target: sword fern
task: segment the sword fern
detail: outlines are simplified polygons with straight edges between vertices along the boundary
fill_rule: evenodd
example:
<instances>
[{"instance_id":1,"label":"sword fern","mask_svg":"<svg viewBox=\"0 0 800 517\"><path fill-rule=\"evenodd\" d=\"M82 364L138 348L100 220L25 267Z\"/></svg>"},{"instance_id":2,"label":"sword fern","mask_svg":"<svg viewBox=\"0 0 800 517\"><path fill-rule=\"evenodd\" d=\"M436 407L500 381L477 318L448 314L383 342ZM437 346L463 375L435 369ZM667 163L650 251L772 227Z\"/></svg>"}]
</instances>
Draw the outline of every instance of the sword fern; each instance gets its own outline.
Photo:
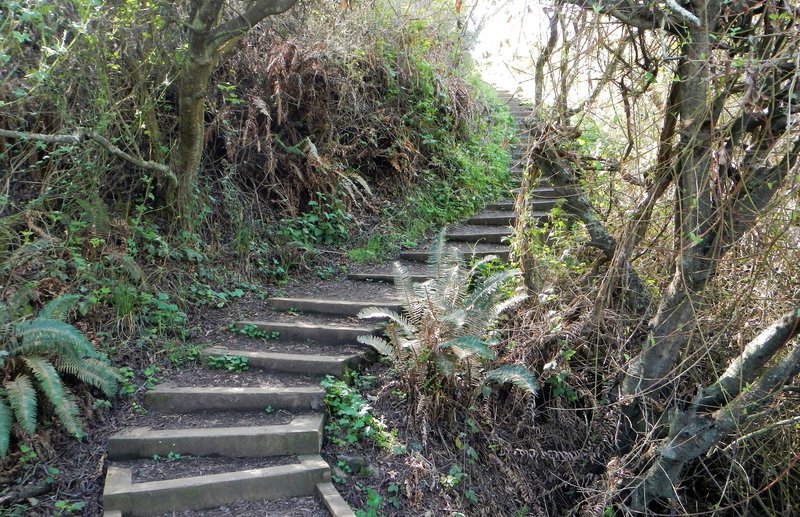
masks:
<instances>
[{"instance_id":1,"label":"sword fern","mask_svg":"<svg viewBox=\"0 0 800 517\"><path fill-rule=\"evenodd\" d=\"M98 389L107 396L115 395L120 376L103 355L99 354L85 336L74 327L63 321L77 300L77 296L62 296L53 300L43 308L35 319L26 319L23 315L28 299L21 294L5 303L0 303L0 370L2 385L0 389L0 457L8 453L14 421L22 432L33 434L37 428L40 397L47 401L58 419L67 431L79 440L84 436L74 395L64 384L62 375L72 376L79 381Z\"/></svg>"}]
</instances>

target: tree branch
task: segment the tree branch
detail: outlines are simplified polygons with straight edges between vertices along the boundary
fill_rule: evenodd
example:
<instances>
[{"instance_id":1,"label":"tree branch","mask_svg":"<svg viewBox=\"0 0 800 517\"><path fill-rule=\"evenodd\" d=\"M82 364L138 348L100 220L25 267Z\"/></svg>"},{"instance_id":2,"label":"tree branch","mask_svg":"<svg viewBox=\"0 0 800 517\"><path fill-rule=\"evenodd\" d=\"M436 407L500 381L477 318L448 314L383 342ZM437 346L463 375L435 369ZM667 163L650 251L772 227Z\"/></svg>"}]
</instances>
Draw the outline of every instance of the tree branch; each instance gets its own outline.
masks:
<instances>
[{"instance_id":1,"label":"tree branch","mask_svg":"<svg viewBox=\"0 0 800 517\"><path fill-rule=\"evenodd\" d=\"M727 438L752 412L771 400L774 393L778 390L790 379L800 374L800 345L796 345L781 359L774 365L768 368L748 390L739 394L727 405L712 414L697 414L698 405L694 404L686 411L675 411L670 420L670 433L663 446L659 448L655 462L632 493L632 510L645 511L650 502L660 497L674 498L681 471L686 463L702 455ZM789 338L780 343L786 344Z\"/></svg>"},{"instance_id":2,"label":"tree branch","mask_svg":"<svg viewBox=\"0 0 800 517\"><path fill-rule=\"evenodd\" d=\"M61 135L32 133L0 129L0 137L28 140L35 140L50 144L77 145L88 139L95 141L111 153L121 159L141 168L157 172L166 178L173 186L177 185L177 178L173 171L165 165L155 162L137 158L123 151L104 137L93 131L83 128L78 128L74 133Z\"/></svg>"},{"instance_id":3,"label":"tree branch","mask_svg":"<svg viewBox=\"0 0 800 517\"><path fill-rule=\"evenodd\" d=\"M732 362L716 383L703 390L697 402L700 407L717 407L729 399L738 395L743 387L754 379L762 368L788 340L800 333L800 307L784 315L781 319L773 324L763 331L754 339L747 344L743 352Z\"/></svg>"},{"instance_id":4,"label":"tree branch","mask_svg":"<svg viewBox=\"0 0 800 517\"><path fill-rule=\"evenodd\" d=\"M539 169L559 195L565 199L565 209L580 219L584 224L591 238L590 244L600 249L607 258L613 259L618 248L617 240L609 233L599 215L575 181L575 174L572 170L573 165L572 161L561 157L557 146L559 141L570 136L561 134L557 128L541 124L531 132L535 140L532 147L531 156ZM638 314L646 314L651 304L649 292L643 282L627 259L624 265L628 282L626 293L633 308ZM579 164L579 159L573 161Z\"/></svg>"},{"instance_id":5,"label":"tree branch","mask_svg":"<svg viewBox=\"0 0 800 517\"><path fill-rule=\"evenodd\" d=\"M266 17L282 13L290 9L296 4L298 0L257 0L250 5L246 11L235 17L228 20L220 25L211 33L210 40L211 44L216 50L229 41L246 33Z\"/></svg>"}]
</instances>

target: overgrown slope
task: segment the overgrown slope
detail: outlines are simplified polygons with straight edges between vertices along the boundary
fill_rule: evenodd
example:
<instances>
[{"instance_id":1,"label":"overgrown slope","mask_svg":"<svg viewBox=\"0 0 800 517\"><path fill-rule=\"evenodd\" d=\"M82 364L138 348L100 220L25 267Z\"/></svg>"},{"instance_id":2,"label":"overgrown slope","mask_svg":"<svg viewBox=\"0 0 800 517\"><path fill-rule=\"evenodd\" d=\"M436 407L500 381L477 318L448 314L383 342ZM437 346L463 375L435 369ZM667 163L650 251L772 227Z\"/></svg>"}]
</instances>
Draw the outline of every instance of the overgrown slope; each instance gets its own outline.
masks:
<instances>
[{"instance_id":1,"label":"overgrown slope","mask_svg":"<svg viewBox=\"0 0 800 517\"><path fill-rule=\"evenodd\" d=\"M64 294L76 294L75 309L65 316L121 369L122 391L135 397L159 374L197 356L190 342L199 311L225 306L301 270L332 271L326 257L332 247L349 252L354 261L376 260L418 239L435 226L467 214L507 189L510 117L499 115L486 88L474 80L455 12L449 4L434 3L400 15L384 2L347 8L312 2L251 31L226 53L207 93L206 150L197 197L199 207L188 227L179 223L162 195L166 178L119 155L168 164L176 141L176 77L187 40L180 21L187 16L187 2L95 2L80 0L51 4L1 1L0 51L0 130L0 160L6 188L0 201L0 280L4 300L25 292L21 320L33 319L49 300ZM115 426L110 404L66 374L63 382L75 389L88 437L83 447L72 447L47 406L38 408L47 433L32 435L14 427L9 455L1 460L3 491L12 514L28 512L24 488L36 487L38 511L52 514L55 497L45 496L57 485L62 506L85 498L95 509L104 437ZM108 399L123 411L137 408L135 398ZM86 130L105 138L64 140L64 134L87 135ZM55 473L47 467L59 463L77 471ZM0 384L10 381L10 369L2 368Z\"/></svg>"}]
</instances>

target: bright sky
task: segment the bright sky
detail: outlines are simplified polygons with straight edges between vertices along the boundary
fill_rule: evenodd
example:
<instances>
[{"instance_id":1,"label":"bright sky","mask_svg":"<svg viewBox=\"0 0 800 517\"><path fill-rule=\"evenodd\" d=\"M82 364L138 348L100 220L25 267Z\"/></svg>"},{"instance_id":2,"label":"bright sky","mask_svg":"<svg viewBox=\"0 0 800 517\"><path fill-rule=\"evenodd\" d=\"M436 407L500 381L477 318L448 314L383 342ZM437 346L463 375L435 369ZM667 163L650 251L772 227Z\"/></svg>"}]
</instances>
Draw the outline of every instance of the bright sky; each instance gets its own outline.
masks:
<instances>
[{"instance_id":1,"label":"bright sky","mask_svg":"<svg viewBox=\"0 0 800 517\"><path fill-rule=\"evenodd\" d=\"M548 2L536 0L473 0L477 3L472 14L473 24L480 24L478 37L473 56L481 67L486 81L511 91L522 88L524 97L533 98L533 64L542 43L540 39L546 32L548 20L542 8Z\"/></svg>"}]
</instances>

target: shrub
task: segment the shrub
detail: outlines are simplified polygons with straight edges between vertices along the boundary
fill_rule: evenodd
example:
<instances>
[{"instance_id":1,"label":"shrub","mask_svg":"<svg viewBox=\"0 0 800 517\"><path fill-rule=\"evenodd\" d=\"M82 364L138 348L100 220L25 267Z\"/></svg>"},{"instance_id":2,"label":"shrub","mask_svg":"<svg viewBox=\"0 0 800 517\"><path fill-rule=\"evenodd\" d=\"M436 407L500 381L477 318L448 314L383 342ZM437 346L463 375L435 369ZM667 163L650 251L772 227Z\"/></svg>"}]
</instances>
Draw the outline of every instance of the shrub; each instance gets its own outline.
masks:
<instances>
[{"instance_id":1,"label":"shrub","mask_svg":"<svg viewBox=\"0 0 800 517\"><path fill-rule=\"evenodd\" d=\"M537 383L534 375L521 365L506 365L492 370L486 367L496 356L490 336L500 314L525 299L526 295L517 291L509 297L507 293L508 282L517 281L520 274L517 269L506 269L480 279L482 266L496 259L491 256L479 260L471 267L466 267L458 250L454 248L446 249L443 231L439 236L429 266L430 280L422 283L412 283L406 268L395 262L396 287L404 308L403 315L385 308L370 307L359 312L360 318L389 318L385 332L386 338L371 336L359 336L358 341L371 346L391 360L407 385L408 394L417 402L409 407L425 407L425 403L419 400L433 395L436 400L445 391L458 398L460 390L491 382L502 383L511 382L531 392L537 391Z\"/></svg>"}]
</instances>

